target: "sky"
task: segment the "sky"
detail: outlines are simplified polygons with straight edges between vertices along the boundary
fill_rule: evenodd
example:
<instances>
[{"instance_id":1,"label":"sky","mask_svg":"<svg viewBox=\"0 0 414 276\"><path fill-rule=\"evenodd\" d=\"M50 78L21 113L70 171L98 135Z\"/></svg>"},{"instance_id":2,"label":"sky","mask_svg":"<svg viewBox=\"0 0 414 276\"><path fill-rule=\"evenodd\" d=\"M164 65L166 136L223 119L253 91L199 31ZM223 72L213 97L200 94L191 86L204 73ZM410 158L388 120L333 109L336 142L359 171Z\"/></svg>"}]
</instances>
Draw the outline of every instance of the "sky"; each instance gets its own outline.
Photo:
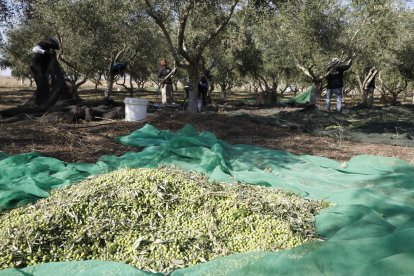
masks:
<instances>
[{"instance_id":1,"label":"sky","mask_svg":"<svg viewBox=\"0 0 414 276\"><path fill-rule=\"evenodd\" d=\"M0 68L0 76L11 76L11 70L10 69L2 70Z\"/></svg>"}]
</instances>

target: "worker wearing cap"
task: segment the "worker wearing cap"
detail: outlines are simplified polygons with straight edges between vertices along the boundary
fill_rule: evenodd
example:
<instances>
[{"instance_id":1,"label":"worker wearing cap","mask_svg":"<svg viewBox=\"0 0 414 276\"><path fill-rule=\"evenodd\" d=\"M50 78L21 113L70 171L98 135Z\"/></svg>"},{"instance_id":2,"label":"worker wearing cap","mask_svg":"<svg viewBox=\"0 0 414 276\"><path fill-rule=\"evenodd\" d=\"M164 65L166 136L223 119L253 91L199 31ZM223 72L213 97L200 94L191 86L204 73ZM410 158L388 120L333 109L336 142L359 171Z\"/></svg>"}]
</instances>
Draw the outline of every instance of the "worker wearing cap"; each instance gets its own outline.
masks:
<instances>
[{"instance_id":1,"label":"worker wearing cap","mask_svg":"<svg viewBox=\"0 0 414 276\"><path fill-rule=\"evenodd\" d=\"M352 59L350 59L344 63L338 58L333 58L328 68L328 74L326 78L327 82L326 104L325 106L327 111L330 111L331 98L334 93L336 96L336 109L339 113L342 111L343 89L344 84L343 83L343 78L344 72L350 68L352 64Z\"/></svg>"}]
</instances>

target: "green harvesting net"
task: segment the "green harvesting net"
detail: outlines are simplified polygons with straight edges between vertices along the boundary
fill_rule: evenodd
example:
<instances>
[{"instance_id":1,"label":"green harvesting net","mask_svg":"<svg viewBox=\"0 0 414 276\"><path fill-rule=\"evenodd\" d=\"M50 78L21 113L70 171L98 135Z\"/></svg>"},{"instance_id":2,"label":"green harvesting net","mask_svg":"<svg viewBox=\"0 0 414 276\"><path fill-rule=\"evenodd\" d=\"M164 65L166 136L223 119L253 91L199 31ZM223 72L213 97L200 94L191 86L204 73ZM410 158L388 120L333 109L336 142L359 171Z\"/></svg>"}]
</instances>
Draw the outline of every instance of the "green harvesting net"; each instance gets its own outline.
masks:
<instances>
[{"instance_id":1,"label":"green harvesting net","mask_svg":"<svg viewBox=\"0 0 414 276\"><path fill-rule=\"evenodd\" d=\"M309 103L311 98L311 94L313 87L314 86L309 86L305 91L298 95L288 100L282 101L282 103L290 105L305 105Z\"/></svg>"},{"instance_id":2,"label":"green harvesting net","mask_svg":"<svg viewBox=\"0 0 414 276\"><path fill-rule=\"evenodd\" d=\"M129 145L145 147L141 152L130 152L120 157L103 155L96 164L70 164L34 153L12 156L2 155L0 163L0 208L9 208L47 196L49 189L70 184L85 177L126 167L156 167L160 164L172 164L181 168L206 173L213 181L240 182L272 187L295 192L307 198L323 199L337 204L327 209L317 217L316 225L318 233L325 241L309 243L294 249L275 252L259 252L232 255L184 269L174 271L172 275L292 275L414 275L414 247L410 244L414 237L414 166L398 159L363 155L352 158L349 162L341 163L326 158L304 155L298 156L285 152L248 145L231 145L218 139L210 132L198 132L188 125L176 133L159 130L149 124L129 135L119 138L119 142ZM19 269L4 269L0 275L46 275L59 274L74 275L97 275L102 266L103 271L119 271L118 275L142 275L142 271L116 264L85 261L81 262L46 264Z\"/></svg>"}]
</instances>

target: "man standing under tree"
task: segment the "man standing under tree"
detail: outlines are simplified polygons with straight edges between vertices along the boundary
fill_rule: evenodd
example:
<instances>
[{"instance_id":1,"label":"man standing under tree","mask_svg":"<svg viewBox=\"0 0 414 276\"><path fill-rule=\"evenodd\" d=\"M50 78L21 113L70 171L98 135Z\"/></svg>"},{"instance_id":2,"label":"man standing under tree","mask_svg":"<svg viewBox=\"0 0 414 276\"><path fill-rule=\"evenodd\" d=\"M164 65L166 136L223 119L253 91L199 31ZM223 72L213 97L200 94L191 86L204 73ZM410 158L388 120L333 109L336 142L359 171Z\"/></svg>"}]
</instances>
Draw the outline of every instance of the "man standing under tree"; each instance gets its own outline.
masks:
<instances>
[{"instance_id":1,"label":"man standing under tree","mask_svg":"<svg viewBox=\"0 0 414 276\"><path fill-rule=\"evenodd\" d=\"M35 101L38 106L44 106L48 104L50 91L50 87L49 80L50 74L49 67L51 62L53 58L56 59L56 55L55 50L59 50L59 44L57 38L52 37L48 40L39 42L32 50L34 55L30 67L37 87L35 94Z\"/></svg>"},{"instance_id":2,"label":"man standing under tree","mask_svg":"<svg viewBox=\"0 0 414 276\"><path fill-rule=\"evenodd\" d=\"M173 87L172 76L175 72L175 70L173 70L169 67L167 63L167 59L163 58L160 61L160 68L158 74L158 78L159 84L161 87L162 104L167 104L167 96L170 103L173 103Z\"/></svg>"},{"instance_id":3,"label":"man standing under tree","mask_svg":"<svg viewBox=\"0 0 414 276\"><path fill-rule=\"evenodd\" d=\"M331 98L334 93L336 96L336 111L340 112L342 111L343 89L343 76L344 72L350 68L352 64L352 58L343 64L339 58L333 58L330 65L327 70L329 73L326 78L327 82L326 105L325 106L327 111L330 111Z\"/></svg>"},{"instance_id":4,"label":"man standing under tree","mask_svg":"<svg viewBox=\"0 0 414 276\"><path fill-rule=\"evenodd\" d=\"M203 73L198 84L198 94L199 92L198 99L198 112L202 112L203 110L207 105L207 93L209 88L209 84L205 73Z\"/></svg>"}]
</instances>

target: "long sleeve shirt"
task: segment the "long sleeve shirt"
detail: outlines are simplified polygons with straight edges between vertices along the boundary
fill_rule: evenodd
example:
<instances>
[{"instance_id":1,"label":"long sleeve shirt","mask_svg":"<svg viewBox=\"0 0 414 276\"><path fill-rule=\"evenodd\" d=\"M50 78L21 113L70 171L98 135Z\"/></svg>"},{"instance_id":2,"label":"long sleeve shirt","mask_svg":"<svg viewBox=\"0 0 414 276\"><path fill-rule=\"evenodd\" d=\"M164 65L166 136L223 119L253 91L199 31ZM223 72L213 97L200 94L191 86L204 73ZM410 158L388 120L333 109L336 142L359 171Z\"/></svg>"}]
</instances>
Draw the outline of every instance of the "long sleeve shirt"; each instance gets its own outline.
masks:
<instances>
[{"instance_id":1,"label":"long sleeve shirt","mask_svg":"<svg viewBox=\"0 0 414 276\"><path fill-rule=\"evenodd\" d=\"M352 64L352 59L351 59L346 63L338 65L333 68L328 68L328 71L330 71L329 75L326 77L327 81L327 88L330 89L342 88L344 84L343 83L343 78L344 72L350 68Z\"/></svg>"}]
</instances>

